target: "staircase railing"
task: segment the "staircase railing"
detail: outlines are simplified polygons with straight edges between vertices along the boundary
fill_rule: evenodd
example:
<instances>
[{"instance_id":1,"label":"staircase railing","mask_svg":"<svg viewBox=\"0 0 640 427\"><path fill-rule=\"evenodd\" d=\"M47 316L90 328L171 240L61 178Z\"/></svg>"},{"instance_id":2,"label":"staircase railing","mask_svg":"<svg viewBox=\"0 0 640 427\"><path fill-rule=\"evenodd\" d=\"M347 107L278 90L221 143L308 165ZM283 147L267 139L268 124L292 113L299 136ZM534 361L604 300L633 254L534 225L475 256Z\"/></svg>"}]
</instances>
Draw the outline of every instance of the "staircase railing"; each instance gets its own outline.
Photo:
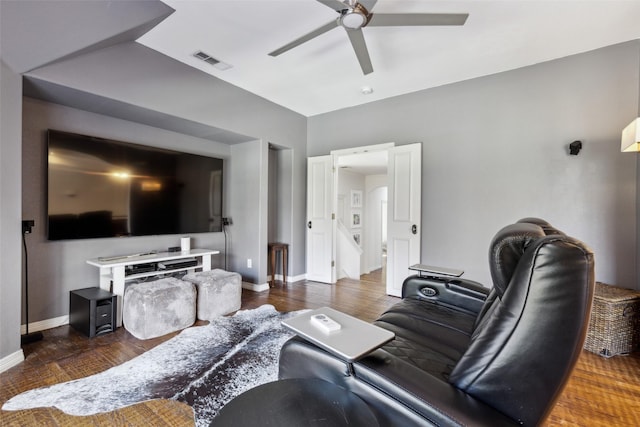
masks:
<instances>
[{"instance_id":1,"label":"staircase railing","mask_svg":"<svg viewBox=\"0 0 640 427\"><path fill-rule=\"evenodd\" d=\"M361 269L361 256L363 252L362 248L355 242L350 231L346 227L341 220L337 220L337 231L336 248L337 256L336 263L338 278L342 278L347 277L356 279L360 279Z\"/></svg>"}]
</instances>

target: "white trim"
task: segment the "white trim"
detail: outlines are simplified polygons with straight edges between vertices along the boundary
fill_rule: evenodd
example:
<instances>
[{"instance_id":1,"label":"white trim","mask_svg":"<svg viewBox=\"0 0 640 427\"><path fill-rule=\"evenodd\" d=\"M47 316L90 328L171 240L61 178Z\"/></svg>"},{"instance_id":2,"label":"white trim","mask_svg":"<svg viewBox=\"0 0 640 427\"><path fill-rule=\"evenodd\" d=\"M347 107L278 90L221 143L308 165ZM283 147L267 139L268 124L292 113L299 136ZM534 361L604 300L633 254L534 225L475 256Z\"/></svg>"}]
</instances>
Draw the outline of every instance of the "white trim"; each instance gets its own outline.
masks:
<instances>
[{"instance_id":1,"label":"white trim","mask_svg":"<svg viewBox=\"0 0 640 427\"><path fill-rule=\"evenodd\" d=\"M53 328L69 324L69 315L66 315L55 318L42 320L37 322L29 323L29 332L35 332ZM26 326L21 324L21 334L26 334Z\"/></svg>"},{"instance_id":2,"label":"white trim","mask_svg":"<svg viewBox=\"0 0 640 427\"><path fill-rule=\"evenodd\" d=\"M271 277L269 274L267 277L268 280L267 283L260 284L256 284L242 281L242 288L245 289L257 292L261 292L266 291L270 289L270 283ZM287 283L290 284L302 280L306 280L306 274L295 276L287 276ZM283 278L281 274L275 274L275 280L280 280L281 282Z\"/></svg>"},{"instance_id":3,"label":"white trim","mask_svg":"<svg viewBox=\"0 0 640 427\"><path fill-rule=\"evenodd\" d=\"M312 281L314 281L309 279L307 274L306 273L295 277L292 281L307 280ZM334 283L326 283L324 284L331 285L335 285L335 281ZM317 283L325 283L323 282L314 282Z\"/></svg>"},{"instance_id":4,"label":"white trim","mask_svg":"<svg viewBox=\"0 0 640 427\"><path fill-rule=\"evenodd\" d=\"M294 276L288 276L287 284L288 283L292 283L304 280L306 280L306 274L300 274L302 275Z\"/></svg>"},{"instance_id":5,"label":"white trim","mask_svg":"<svg viewBox=\"0 0 640 427\"><path fill-rule=\"evenodd\" d=\"M20 350L17 351L1 359L0 360L0 373L5 371L21 363L24 359L24 354L21 348Z\"/></svg>"},{"instance_id":6,"label":"white trim","mask_svg":"<svg viewBox=\"0 0 640 427\"><path fill-rule=\"evenodd\" d=\"M287 276L287 283L290 284L298 281L305 280L306 280L306 274L296 276L292 277L293 276ZM283 281L283 277L282 274L276 274L275 276L275 280ZM267 279L269 283L271 279L271 275L268 275Z\"/></svg>"},{"instance_id":7,"label":"white trim","mask_svg":"<svg viewBox=\"0 0 640 427\"><path fill-rule=\"evenodd\" d=\"M374 145L362 146L352 148L340 149L330 151L330 154L336 156L352 154L357 154L367 152L387 150L391 148L395 147L395 142L390 142L386 143L378 144Z\"/></svg>"},{"instance_id":8,"label":"white trim","mask_svg":"<svg viewBox=\"0 0 640 427\"><path fill-rule=\"evenodd\" d=\"M257 292L261 292L269 290L270 287L269 283L260 284L256 284L247 282L242 282L242 288L245 289Z\"/></svg>"}]
</instances>

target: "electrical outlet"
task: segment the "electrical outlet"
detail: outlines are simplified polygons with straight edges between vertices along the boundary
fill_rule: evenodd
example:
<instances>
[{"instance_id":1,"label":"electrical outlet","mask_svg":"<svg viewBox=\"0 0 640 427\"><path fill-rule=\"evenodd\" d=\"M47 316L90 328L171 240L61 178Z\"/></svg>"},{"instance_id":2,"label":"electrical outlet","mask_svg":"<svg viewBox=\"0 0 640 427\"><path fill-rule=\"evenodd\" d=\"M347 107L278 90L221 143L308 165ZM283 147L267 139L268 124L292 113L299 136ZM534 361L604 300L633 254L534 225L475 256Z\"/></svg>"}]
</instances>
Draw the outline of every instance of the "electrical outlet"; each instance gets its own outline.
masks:
<instances>
[{"instance_id":1,"label":"electrical outlet","mask_svg":"<svg viewBox=\"0 0 640 427\"><path fill-rule=\"evenodd\" d=\"M252 268L252 259L247 259L247 268Z\"/></svg>"},{"instance_id":2,"label":"electrical outlet","mask_svg":"<svg viewBox=\"0 0 640 427\"><path fill-rule=\"evenodd\" d=\"M34 220L23 220L22 223L22 230L23 234L29 234L31 233L35 223Z\"/></svg>"},{"instance_id":3,"label":"electrical outlet","mask_svg":"<svg viewBox=\"0 0 640 427\"><path fill-rule=\"evenodd\" d=\"M233 223L231 217L222 217L222 225L225 226L232 225Z\"/></svg>"}]
</instances>

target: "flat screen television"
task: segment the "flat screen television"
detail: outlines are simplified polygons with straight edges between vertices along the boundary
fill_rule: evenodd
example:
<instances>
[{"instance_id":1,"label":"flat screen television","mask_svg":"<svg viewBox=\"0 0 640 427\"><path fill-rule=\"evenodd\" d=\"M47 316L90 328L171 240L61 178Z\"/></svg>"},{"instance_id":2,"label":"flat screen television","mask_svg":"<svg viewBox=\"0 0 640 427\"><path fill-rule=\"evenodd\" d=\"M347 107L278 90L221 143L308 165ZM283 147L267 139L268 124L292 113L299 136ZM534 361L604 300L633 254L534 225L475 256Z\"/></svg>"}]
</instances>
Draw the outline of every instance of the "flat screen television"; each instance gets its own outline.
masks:
<instances>
[{"instance_id":1,"label":"flat screen television","mask_svg":"<svg viewBox=\"0 0 640 427\"><path fill-rule=\"evenodd\" d=\"M223 163L221 159L49 129L47 133L48 144L47 199L47 235L49 240L76 239L197 233L222 231Z\"/></svg>"}]
</instances>

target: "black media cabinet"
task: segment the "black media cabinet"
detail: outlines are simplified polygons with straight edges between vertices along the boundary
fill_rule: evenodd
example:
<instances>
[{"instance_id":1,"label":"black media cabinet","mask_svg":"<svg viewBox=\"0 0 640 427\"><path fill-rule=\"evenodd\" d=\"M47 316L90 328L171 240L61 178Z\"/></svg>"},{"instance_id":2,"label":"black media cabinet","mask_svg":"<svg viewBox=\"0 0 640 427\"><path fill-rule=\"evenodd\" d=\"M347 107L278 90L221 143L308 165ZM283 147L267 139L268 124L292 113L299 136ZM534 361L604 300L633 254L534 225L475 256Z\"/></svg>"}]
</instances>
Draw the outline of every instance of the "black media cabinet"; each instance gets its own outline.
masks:
<instances>
[{"instance_id":1,"label":"black media cabinet","mask_svg":"<svg viewBox=\"0 0 640 427\"><path fill-rule=\"evenodd\" d=\"M82 289L74 290L70 292L70 305L69 324L75 329L89 337L93 337L115 331L116 327L115 323L117 310L117 295L97 287Z\"/></svg>"}]
</instances>

